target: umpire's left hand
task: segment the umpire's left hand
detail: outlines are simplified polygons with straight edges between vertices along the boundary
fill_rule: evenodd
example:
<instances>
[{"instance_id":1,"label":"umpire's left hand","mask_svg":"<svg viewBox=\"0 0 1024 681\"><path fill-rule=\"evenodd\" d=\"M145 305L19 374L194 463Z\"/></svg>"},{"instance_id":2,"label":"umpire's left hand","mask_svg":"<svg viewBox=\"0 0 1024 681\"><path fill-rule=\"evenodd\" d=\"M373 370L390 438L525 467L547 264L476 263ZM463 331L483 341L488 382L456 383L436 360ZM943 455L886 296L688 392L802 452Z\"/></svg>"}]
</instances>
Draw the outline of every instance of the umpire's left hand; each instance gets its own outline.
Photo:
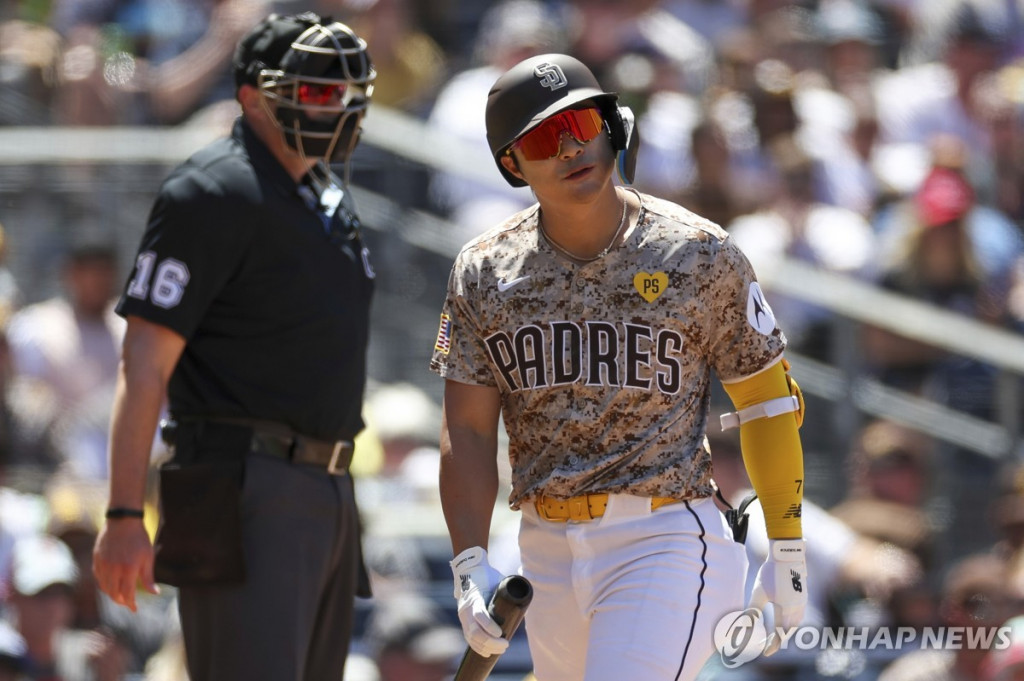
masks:
<instances>
[{"instance_id":1,"label":"umpire's left hand","mask_svg":"<svg viewBox=\"0 0 1024 681\"><path fill-rule=\"evenodd\" d=\"M136 586L140 582L145 590L154 594L160 593L153 576L153 547L142 519L125 518L108 521L100 533L93 554L93 571L99 586L115 603L127 607L134 612L137 610L135 598Z\"/></svg>"}]
</instances>

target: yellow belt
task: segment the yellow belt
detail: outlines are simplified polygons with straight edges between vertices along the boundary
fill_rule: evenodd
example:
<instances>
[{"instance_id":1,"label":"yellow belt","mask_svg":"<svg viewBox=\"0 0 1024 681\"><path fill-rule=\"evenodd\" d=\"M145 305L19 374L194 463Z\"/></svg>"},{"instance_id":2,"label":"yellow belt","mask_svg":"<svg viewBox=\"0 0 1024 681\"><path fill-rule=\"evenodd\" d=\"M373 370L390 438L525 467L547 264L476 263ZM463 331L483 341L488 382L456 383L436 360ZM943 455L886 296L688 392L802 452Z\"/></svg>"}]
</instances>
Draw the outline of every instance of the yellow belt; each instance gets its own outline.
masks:
<instances>
[{"instance_id":1,"label":"yellow belt","mask_svg":"<svg viewBox=\"0 0 1024 681\"><path fill-rule=\"evenodd\" d=\"M578 496L567 499L559 499L543 495L536 499L534 503L540 517L545 520L555 522L578 521L585 521L602 517L606 509L609 497L608 493L593 493ZM652 511L666 505L679 502L679 499L664 497L652 497L651 502Z\"/></svg>"}]
</instances>

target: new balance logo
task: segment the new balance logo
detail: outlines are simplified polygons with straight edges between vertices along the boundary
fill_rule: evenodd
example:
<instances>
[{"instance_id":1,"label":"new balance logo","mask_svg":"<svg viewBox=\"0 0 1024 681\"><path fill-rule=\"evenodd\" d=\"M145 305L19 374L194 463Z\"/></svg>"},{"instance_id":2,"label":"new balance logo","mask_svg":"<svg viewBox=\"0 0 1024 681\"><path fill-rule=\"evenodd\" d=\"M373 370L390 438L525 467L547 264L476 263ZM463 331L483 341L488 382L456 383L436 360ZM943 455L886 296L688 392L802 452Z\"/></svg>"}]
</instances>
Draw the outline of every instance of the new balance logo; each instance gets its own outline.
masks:
<instances>
[{"instance_id":1,"label":"new balance logo","mask_svg":"<svg viewBox=\"0 0 1024 681\"><path fill-rule=\"evenodd\" d=\"M790 570L791 576L792 587L794 591L798 593L802 593L802 578L800 573L794 570Z\"/></svg>"},{"instance_id":2,"label":"new balance logo","mask_svg":"<svg viewBox=\"0 0 1024 681\"><path fill-rule=\"evenodd\" d=\"M497 281L497 288L499 292L504 292L518 284L530 278L530 275L520 277L506 281L504 278Z\"/></svg>"},{"instance_id":3,"label":"new balance logo","mask_svg":"<svg viewBox=\"0 0 1024 681\"><path fill-rule=\"evenodd\" d=\"M535 68L534 73L540 80L540 85L554 91L567 85L567 80L562 69L556 64L545 63L539 65Z\"/></svg>"}]
</instances>

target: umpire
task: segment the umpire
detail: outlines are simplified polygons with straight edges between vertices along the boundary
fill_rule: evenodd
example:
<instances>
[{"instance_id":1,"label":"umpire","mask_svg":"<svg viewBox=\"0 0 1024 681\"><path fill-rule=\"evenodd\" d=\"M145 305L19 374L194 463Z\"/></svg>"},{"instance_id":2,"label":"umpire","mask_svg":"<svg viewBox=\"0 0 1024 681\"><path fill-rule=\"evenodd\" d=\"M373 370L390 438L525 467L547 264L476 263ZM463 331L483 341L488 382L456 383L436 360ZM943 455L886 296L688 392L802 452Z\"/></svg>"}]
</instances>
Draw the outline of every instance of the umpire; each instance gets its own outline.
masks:
<instances>
[{"instance_id":1,"label":"umpire","mask_svg":"<svg viewBox=\"0 0 1024 681\"><path fill-rule=\"evenodd\" d=\"M177 586L188 668L192 680L264 679L306 681L341 678L353 625L353 597L369 594L360 552L357 511L347 470L360 429L370 302L374 275L345 184L329 170L329 162L345 162L356 143L375 75L364 42L343 24L307 13L266 18L239 43L233 64L242 114L229 137L200 150L167 178L155 202L130 280L116 310L128 320L112 417L110 497L106 523L94 552L94 571L101 589L119 604L134 610L136 582L155 593L157 581ZM166 394L171 417L161 428L175 455L160 471L161 524L153 545L141 520L149 453Z\"/></svg>"}]
</instances>

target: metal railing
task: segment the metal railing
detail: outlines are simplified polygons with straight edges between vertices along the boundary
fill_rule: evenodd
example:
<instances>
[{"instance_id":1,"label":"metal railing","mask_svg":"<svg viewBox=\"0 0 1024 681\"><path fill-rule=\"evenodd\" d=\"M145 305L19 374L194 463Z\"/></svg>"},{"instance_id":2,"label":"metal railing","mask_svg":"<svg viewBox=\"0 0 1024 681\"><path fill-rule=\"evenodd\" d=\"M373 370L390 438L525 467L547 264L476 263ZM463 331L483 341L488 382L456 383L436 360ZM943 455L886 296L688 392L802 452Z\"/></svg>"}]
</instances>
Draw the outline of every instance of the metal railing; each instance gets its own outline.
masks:
<instances>
[{"instance_id":1,"label":"metal railing","mask_svg":"<svg viewBox=\"0 0 1024 681\"><path fill-rule=\"evenodd\" d=\"M882 290L865 282L821 270L797 261L786 259L767 269L763 268L757 274L766 289L829 309L839 317L886 330L995 367L1000 372L994 404L999 405L999 422L993 423L949 408L930 400L885 386L880 381L862 376L855 348L850 347L851 328L838 335L846 342L838 344L830 365L805 357L795 357L793 374L807 392L827 399L838 406L849 404L867 414L899 422L959 447L990 457L998 458L1020 452L1021 442L1020 414L1021 410L1020 377L1024 375L1024 337L935 306Z\"/></svg>"}]
</instances>

